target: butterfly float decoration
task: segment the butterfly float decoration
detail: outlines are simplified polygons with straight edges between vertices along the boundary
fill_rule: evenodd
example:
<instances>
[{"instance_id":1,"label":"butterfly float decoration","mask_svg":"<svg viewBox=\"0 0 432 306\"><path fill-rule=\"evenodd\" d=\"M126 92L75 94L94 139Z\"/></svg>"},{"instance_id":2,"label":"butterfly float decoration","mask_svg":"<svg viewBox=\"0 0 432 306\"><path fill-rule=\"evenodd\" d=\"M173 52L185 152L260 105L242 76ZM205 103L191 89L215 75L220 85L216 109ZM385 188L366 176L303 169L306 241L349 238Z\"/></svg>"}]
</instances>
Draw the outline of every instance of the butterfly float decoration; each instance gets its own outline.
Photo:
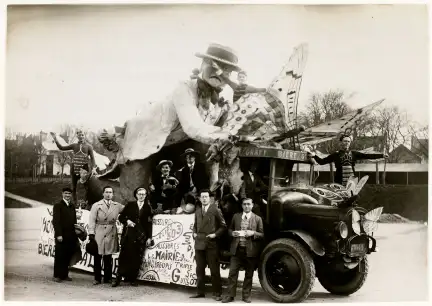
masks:
<instances>
[{"instance_id":1,"label":"butterfly float decoration","mask_svg":"<svg viewBox=\"0 0 432 306\"><path fill-rule=\"evenodd\" d=\"M352 204L355 200L367 181L369 177L368 175L361 177L360 181L357 177L352 176L348 179L346 187L342 185L334 183L330 184L326 184L318 187L314 187L311 189L312 195L319 199L323 203L329 203L333 206L340 206L343 204Z\"/></svg>"},{"instance_id":2,"label":"butterfly float decoration","mask_svg":"<svg viewBox=\"0 0 432 306\"><path fill-rule=\"evenodd\" d=\"M385 100L383 99L353 111L341 117L306 129L298 124L297 113L299 94L308 55L308 44L299 44L294 50L288 61L280 72L267 88L265 93L249 93L244 95L232 104L222 125L223 130L229 132L235 139L267 145L280 146L287 144L289 148L298 147L302 149L330 140L343 134L350 135L357 125L362 123L363 119Z\"/></svg>"}]
</instances>

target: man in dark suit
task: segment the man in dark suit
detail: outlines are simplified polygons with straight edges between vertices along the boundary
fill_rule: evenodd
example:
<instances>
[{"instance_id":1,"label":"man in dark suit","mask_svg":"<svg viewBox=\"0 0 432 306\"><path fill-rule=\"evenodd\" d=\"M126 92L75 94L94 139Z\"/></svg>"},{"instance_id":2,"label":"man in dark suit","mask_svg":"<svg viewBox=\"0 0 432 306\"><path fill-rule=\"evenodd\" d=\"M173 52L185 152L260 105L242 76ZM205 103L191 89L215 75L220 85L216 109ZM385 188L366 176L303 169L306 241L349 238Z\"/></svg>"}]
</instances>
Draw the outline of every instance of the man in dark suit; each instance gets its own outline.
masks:
<instances>
[{"instance_id":1,"label":"man in dark suit","mask_svg":"<svg viewBox=\"0 0 432 306\"><path fill-rule=\"evenodd\" d=\"M178 188L179 194L179 202L183 198L187 198L187 200L192 201L195 205L195 199L198 195L198 191L204 189L209 189L209 178L204 164L198 162L199 152L198 152L191 148L189 148L181 155L185 157L186 166L179 170L178 176L179 180L179 184Z\"/></svg>"},{"instance_id":2,"label":"man in dark suit","mask_svg":"<svg viewBox=\"0 0 432 306\"><path fill-rule=\"evenodd\" d=\"M252 211L257 215L262 216L261 211L261 195L268 193L268 187L259 176L256 171L258 165L255 160L244 172L242 186L241 184L239 195L240 199L251 198L254 204Z\"/></svg>"},{"instance_id":3,"label":"man in dark suit","mask_svg":"<svg viewBox=\"0 0 432 306\"><path fill-rule=\"evenodd\" d=\"M231 255L230 268L228 280L228 294L221 302L226 303L234 301L236 290L238 275L241 266L245 267L245 275L243 283L242 300L247 303L251 302L250 296L251 292L253 275L257 262L258 257L261 251L261 240L264 236L263 226L263 222L261 218L252 212L253 202L251 198L244 198L242 204L243 212L234 215L229 229L229 233L233 238L230 249Z\"/></svg>"},{"instance_id":4,"label":"man in dark suit","mask_svg":"<svg viewBox=\"0 0 432 306\"><path fill-rule=\"evenodd\" d=\"M210 204L210 194L209 190L202 190L200 193L200 200L202 204L202 207L197 207L195 214L195 221L193 229L193 236L195 240L195 256L196 264L197 286L197 294L190 298L201 298L205 297L205 267L208 265L210 269L213 294L213 298L217 301L221 301L222 290L220 272L219 255L218 238L223 234L227 227L221 211L214 204Z\"/></svg>"},{"instance_id":5,"label":"man in dark suit","mask_svg":"<svg viewBox=\"0 0 432 306\"><path fill-rule=\"evenodd\" d=\"M68 276L69 270L69 264L76 249L78 239L75 230L75 225L77 221L75 208L71 201L72 193L72 188L63 188L62 193L63 199L53 206L53 219L52 221L54 229L55 246L54 267L54 281L59 282L66 280L71 281L72 279Z\"/></svg>"}]
</instances>

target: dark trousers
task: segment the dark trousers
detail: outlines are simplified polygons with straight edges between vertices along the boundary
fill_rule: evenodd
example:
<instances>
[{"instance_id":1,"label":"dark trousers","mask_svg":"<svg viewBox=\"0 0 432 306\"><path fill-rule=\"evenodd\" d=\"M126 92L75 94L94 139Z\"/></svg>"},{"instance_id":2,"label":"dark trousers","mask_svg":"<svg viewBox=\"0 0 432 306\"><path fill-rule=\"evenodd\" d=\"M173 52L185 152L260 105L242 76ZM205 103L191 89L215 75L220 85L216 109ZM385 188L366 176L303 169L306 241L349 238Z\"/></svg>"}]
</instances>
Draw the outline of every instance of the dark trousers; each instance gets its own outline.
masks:
<instances>
[{"instance_id":1,"label":"dark trousers","mask_svg":"<svg viewBox=\"0 0 432 306\"><path fill-rule=\"evenodd\" d=\"M77 184L80 178L80 176L73 173L73 168L72 166L71 171L72 194L74 204L77 205Z\"/></svg>"},{"instance_id":2,"label":"dark trousers","mask_svg":"<svg viewBox=\"0 0 432 306\"><path fill-rule=\"evenodd\" d=\"M217 296L221 296L222 292L221 280L220 273L219 252L218 248L210 248L205 250L195 250L196 269L197 281L197 286L198 294L205 294L205 269L208 264L211 272L211 279L212 285L213 295Z\"/></svg>"},{"instance_id":3,"label":"dark trousers","mask_svg":"<svg viewBox=\"0 0 432 306\"><path fill-rule=\"evenodd\" d=\"M242 295L244 299L245 298L250 297L252 286L252 281L254 270L256 265L257 257L246 257L246 248L239 246L236 251L235 255L231 257L230 263L230 267L228 279L228 295L234 298L236 295L236 290L239 271L241 266L243 266L245 270L245 277L243 283Z\"/></svg>"},{"instance_id":4,"label":"dark trousers","mask_svg":"<svg viewBox=\"0 0 432 306\"><path fill-rule=\"evenodd\" d=\"M56 241L55 244L54 268L54 278L66 279L68 277L69 269L69 264L72 257L74 253L76 247L74 241L63 240L63 242Z\"/></svg>"},{"instance_id":5,"label":"dark trousers","mask_svg":"<svg viewBox=\"0 0 432 306\"><path fill-rule=\"evenodd\" d=\"M102 258L103 256L104 267L104 282L107 283L111 282L112 278L112 255L104 255L104 256L98 254L94 256L94 274L95 280L101 282L101 264Z\"/></svg>"}]
</instances>

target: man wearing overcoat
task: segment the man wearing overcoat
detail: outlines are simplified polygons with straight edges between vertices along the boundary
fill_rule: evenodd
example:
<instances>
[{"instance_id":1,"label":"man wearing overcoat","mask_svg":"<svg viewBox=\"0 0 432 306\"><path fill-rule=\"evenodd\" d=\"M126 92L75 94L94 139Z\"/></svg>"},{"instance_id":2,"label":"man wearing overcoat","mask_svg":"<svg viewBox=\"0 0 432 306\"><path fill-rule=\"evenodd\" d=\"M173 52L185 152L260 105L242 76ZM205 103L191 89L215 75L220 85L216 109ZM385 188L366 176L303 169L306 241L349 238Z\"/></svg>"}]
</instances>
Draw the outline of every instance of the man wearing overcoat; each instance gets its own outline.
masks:
<instances>
[{"instance_id":1,"label":"man wearing overcoat","mask_svg":"<svg viewBox=\"0 0 432 306\"><path fill-rule=\"evenodd\" d=\"M125 206L112 200L113 196L113 188L109 186L105 186L103 189L103 199L92 205L89 220L89 227L88 231L90 239L96 240L98 247L98 254L94 258L94 274L95 280L92 284L96 285L101 284L101 263L102 257L104 262L104 282L109 284L112 280L112 254L119 252L119 246L118 233L116 223L119 215Z\"/></svg>"}]
</instances>

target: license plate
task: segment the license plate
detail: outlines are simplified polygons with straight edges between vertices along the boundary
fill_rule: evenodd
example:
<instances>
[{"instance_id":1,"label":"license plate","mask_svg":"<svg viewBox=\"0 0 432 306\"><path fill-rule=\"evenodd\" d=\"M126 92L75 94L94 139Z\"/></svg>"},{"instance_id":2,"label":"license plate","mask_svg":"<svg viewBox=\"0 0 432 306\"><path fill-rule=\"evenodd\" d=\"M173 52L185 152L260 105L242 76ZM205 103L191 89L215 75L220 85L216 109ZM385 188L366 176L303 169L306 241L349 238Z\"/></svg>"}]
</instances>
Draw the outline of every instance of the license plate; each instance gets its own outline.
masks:
<instances>
[{"instance_id":1,"label":"license plate","mask_svg":"<svg viewBox=\"0 0 432 306\"><path fill-rule=\"evenodd\" d=\"M362 253L366 252L366 248L365 244L352 244L351 247L351 252L354 253Z\"/></svg>"}]
</instances>

